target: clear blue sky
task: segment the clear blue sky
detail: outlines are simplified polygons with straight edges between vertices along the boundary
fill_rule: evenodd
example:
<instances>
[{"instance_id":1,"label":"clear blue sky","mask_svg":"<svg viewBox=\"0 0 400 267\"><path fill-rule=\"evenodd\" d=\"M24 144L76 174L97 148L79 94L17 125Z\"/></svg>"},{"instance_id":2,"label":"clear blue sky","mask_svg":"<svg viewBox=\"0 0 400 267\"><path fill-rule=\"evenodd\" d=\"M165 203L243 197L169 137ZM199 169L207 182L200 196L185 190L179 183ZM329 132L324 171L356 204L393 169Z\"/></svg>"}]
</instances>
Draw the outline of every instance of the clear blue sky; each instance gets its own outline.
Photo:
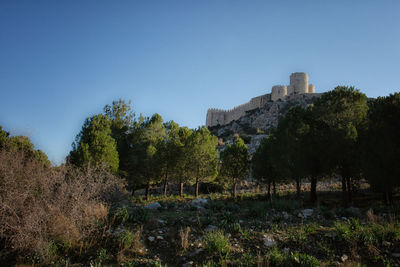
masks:
<instances>
[{"instance_id":1,"label":"clear blue sky","mask_svg":"<svg viewBox=\"0 0 400 267\"><path fill-rule=\"evenodd\" d=\"M338 85L354 85L371 97L389 94L399 89L400 67L400 1L297 1L236 1L232 0L132 1L13 1L1 0L0 6L0 125L11 133L29 135L35 146L48 154L51 160L60 163L71 149L71 144L86 118L102 111L103 106L119 98L133 101L133 110L147 116L157 112L166 120L174 120L183 126L196 127L205 123L207 107L229 108L247 101L252 97L267 93L273 84L288 84L290 73L300 71L308 72L317 92L329 91Z\"/></svg>"}]
</instances>

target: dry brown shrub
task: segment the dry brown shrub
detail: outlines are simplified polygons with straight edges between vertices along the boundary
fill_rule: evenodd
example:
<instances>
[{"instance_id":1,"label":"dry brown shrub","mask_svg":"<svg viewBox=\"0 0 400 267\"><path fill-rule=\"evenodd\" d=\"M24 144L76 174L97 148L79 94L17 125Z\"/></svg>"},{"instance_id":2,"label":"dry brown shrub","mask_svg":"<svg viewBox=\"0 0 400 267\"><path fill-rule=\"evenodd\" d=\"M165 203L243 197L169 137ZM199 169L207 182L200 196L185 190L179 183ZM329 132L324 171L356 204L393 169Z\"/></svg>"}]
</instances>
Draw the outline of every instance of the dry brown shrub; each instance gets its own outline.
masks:
<instances>
[{"instance_id":1,"label":"dry brown shrub","mask_svg":"<svg viewBox=\"0 0 400 267\"><path fill-rule=\"evenodd\" d=\"M369 209L366 213L367 221L373 223L377 223L379 220L379 216L375 215L372 209Z\"/></svg>"},{"instance_id":2,"label":"dry brown shrub","mask_svg":"<svg viewBox=\"0 0 400 267\"><path fill-rule=\"evenodd\" d=\"M185 230L183 230L181 229L179 233L181 243L181 247L185 252L188 248L189 246L189 239L190 227L186 227Z\"/></svg>"},{"instance_id":3,"label":"dry brown shrub","mask_svg":"<svg viewBox=\"0 0 400 267\"><path fill-rule=\"evenodd\" d=\"M4 241L8 249L13 250L21 254L38 254L45 260L50 258L48 250L52 243L59 242L70 245L80 244L96 230L94 222L104 220L108 213L108 204L117 196L122 195L124 184L116 177L100 167L83 170L67 165L49 168L27 156L21 151L2 149L0 153L0 239Z\"/></svg>"}]
</instances>

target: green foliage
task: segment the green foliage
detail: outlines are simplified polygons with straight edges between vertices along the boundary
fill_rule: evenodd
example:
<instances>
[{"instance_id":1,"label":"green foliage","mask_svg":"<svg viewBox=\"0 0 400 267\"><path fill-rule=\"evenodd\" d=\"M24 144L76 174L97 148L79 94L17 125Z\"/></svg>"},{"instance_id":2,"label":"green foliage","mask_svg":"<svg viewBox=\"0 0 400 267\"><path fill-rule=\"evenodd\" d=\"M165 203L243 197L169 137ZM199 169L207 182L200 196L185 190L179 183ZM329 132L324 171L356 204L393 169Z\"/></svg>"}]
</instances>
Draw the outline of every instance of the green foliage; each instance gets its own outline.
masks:
<instances>
[{"instance_id":1,"label":"green foliage","mask_svg":"<svg viewBox=\"0 0 400 267\"><path fill-rule=\"evenodd\" d=\"M219 254L220 256L224 256L228 254L230 250L230 245L228 236L225 235L223 231L219 230L215 231L211 231L207 233L204 237L205 249L209 252L207 253L215 254Z\"/></svg>"},{"instance_id":2,"label":"green foliage","mask_svg":"<svg viewBox=\"0 0 400 267\"><path fill-rule=\"evenodd\" d=\"M319 266L318 260L314 257L310 255L303 253L295 252L297 253L290 253L292 254L285 253L279 250L275 247L273 247L267 254L266 256L267 262L273 266L291 266L306 267L304 266L314 267Z\"/></svg>"},{"instance_id":3,"label":"green foliage","mask_svg":"<svg viewBox=\"0 0 400 267\"><path fill-rule=\"evenodd\" d=\"M126 206L124 206L117 209L114 214L114 222L117 224L123 224L129 220L129 212Z\"/></svg>"},{"instance_id":4,"label":"green foliage","mask_svg":"<svg viewBox=\"0 0 400 267\"><path fill-rule=\"evenodd\" d=\"M10 134L2 129L0 125L0 149L12 149L15 153L19 152L23 153L26 159L32 159L42 164L46 167L50 167L50 162L47 156L43 151L34 149L34 146L28 137L24 136L10 136Z\"/></svg>"},{"instance_id":5,"label":"green foliage","mask_svg":"<svg viewBox=\"0 0 400 267\"><path fill-rule=\"evenodd\" d=\"M135 233L132 231L125 229L117 235L117 239L119 244L119 246L121 249L125 249L131 247L135 240Z\"/></svg>"},{"instance_id":6,"label":"green foliage","mask_svg":"<svg viewBox=\"0 0 400 267\"><path fill-rule=\"evenodd\" d=\"M195 182L196 186L196 198L198 195L198 188L199 182L211 181L216 177L217 173L218 156L218 152L216 148L218 143L217 137L212 135L206 127L200 127L193 132L188 138L187 154L186 155L189 161L187 165L188 167L188 173L191 180Z\"/></svg>"},{"instance_id":7,"label":"green foliage","mask_svg":"<svg viewBox=\"0 0 400 267\"><path fill-rule=\"evenodd\" d=\"M392 193L394 189L400 186L400 179L398 179L400 172L400 167L397 162L400 157L400 142L398 137L400 136L400 123L399 119L400 113L400 93L396 93L385 97L380 97L375 100L370 102L370 108L368 114L368 131L366 131L363 140L363 170L368 180L371 184L374 190L379 191L385 194L385 200L392 203Z\"/></svg>"},{"instance_id":8,"label":"green foliage","mask_svg":"<svg viewBox=\"0 0 400 267\"><path fill-rule=\"evenodd\" d=\"M263 219L267 216L266 215L268 208L268 204L264 202L257 202L253 204L248 208L248 210L247 214L250 218L259 219Z\"/></svg>"},{"instance_id":9,"label":"green foliage","mask_svg":"<svg viewBox=\"0 0 400 267\"><path fill-rule=\"evenodd\" d=\"M111 135L111 121L106 115L99 114L86 119L81 131L76 137L76 141L72 144L73 148L69 156L70 162L76 166L85 167L89 165L98 166L96 165L106 164L112 172L118 172L119 162L119 158L115 141Z\"/></svg>"},{"instance_id":10,"label":"green foliage","mask_svg":"<svg viewBox=\"0 0 400 267\"><path fill-rule=\"evenodd\" d=\"M297 209L301 208L301 202L298 200L286 199L280 198L282 199L273 199L268 203L270 203L270 207L276 210L281 211L285 211L289 213L290 213L296 210Z\"/></svg>"},{"instance_id":11,"label":"green foliage","mask_svg":"<svg viewBox=\"0 0 400 267\"><path fill-rule=\"evenodd\" d=\"M247 147L241 138L237 138L232 145L228 145L220 154L221 165L220 174L227 177L231 179L231 183L233 187L232 192L236 198L236 186L239 181L245 179L248 172L249 164L248 155L248 151Z\"/></svg>"}]
</instances>

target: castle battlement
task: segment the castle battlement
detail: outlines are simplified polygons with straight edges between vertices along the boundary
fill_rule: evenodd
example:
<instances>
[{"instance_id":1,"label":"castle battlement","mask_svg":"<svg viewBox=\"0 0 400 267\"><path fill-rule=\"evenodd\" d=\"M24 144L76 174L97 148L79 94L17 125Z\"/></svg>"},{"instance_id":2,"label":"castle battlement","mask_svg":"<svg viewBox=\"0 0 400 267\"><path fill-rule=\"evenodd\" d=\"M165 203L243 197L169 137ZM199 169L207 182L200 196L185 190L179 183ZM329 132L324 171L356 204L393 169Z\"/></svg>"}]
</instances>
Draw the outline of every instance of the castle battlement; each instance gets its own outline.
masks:
<instances>
[{"instance_id":1,"label":"castle battlement","mask_svg":"<svg viewBox=\"0 0 400 267\"><path fill-rule=\"evenodd\" d=\"M227 110L212 108L208 109L206 119L206 126L209 127L217 125L224 125L245 115L246 111L255 109L264 106L267 102L280 100L285 101L292 96L296 95L307 94L315 94L315 87L313 84L309 84L309 78L307 73L301 72L297 72L290 75L290 85L274 85L271 89L271 93L252 98L249 102L236 106L234 108Z\"/></svg>"}]
</instances>

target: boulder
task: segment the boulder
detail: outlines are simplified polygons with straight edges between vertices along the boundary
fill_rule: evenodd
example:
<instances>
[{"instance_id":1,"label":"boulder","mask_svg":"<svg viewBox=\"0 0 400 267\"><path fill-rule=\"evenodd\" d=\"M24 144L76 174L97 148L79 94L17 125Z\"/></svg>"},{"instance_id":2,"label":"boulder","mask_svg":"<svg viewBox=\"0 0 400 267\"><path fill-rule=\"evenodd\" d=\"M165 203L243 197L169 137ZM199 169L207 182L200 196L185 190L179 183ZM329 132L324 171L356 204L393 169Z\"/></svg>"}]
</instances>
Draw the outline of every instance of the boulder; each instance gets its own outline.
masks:
<instances>
[{"instance_id":1,"label":"boulder","mask_svg":"<svg viewBox=\"0 0 400 267\"><path fill-rule=\"evenodd\" d=\"M264 235L263 242L264 240L264 245L267 247L271 247L276 245L276 241L273 239L274 238L268 235Z\"/></svg>"},{"instance_id":2,"label":"boulder","mask_svg":"<svg viewBox=\"0 0 400 267\"><path fill-rule=\"evenodd\" d=\"M191 203L191 205L199 209L203 209L204 207L209 201L208 199L196 198L198 199L193 200Z\"/></svg>"},{"instance_id":3,"label":"boulder","mask_svg":"<svg viewBox=\"0 0 400 267\"><path fill-rule=\"evenodd\" d=\"M161 208L161 206L159 202L154 202L156 203L151 203L144 206L144 208L149 209L156 209Z\"/></svg>"}]
</instances>

